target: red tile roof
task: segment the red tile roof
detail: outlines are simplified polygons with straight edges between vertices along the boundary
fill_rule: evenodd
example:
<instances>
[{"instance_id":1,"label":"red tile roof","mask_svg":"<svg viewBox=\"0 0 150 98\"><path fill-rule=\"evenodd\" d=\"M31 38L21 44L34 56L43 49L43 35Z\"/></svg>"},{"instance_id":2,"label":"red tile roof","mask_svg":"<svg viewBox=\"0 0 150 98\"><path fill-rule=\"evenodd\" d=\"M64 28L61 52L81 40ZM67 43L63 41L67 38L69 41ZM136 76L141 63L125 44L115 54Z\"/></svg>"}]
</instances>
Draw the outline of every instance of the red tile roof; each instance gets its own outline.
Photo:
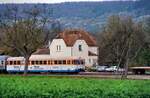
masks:
<instances>
[{"instance_id":1,"label":"red tile roof","mask_svg":"<svg viewBox=\"0 0 150 98\"><path fill-rule=\"evenodd\" d=\"M50 54L50 50L47 48L40 48L42 49L37 49L37 51L32 54L36 55L39 54L37 55L44 54Z\"/></svg>"},{"instance_id":2,"label":"red tile roof","mask_svg":"<svg viewBox=\"0 0 150 98\"><path fill-rule=\"evenodd\" d=\"M65 42L67 46L73 46L76 41L77 40L82 39L80 40L85 40L85 41L88 45L89 46L97 46L96 43L96 41L94 37L89 34L89 33L82 30L65 30L65 31L58 34L56 38L62 38Z\"/></svg>"},{"instance_id":3,"label":"red tile roof","mask_svg":"<svg viewBox=\"0 0 150 98\"><path fill-rule=\"evenodd\" d=\"M91 56L96 56L98 55L90 51L88 51L88 55Z\"/></svg>"}]
</instances>

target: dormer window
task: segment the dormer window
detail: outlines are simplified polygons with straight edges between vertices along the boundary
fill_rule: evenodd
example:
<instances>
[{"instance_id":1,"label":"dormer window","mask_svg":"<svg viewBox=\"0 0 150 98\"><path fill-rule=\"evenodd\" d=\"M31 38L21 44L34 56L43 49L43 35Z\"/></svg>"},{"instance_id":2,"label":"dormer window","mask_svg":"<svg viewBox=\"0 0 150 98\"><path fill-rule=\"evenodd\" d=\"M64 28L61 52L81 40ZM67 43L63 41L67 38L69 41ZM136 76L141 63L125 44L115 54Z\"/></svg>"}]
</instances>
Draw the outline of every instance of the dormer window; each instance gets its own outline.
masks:
<instances>
[{"instance_id":1,"label":"dormer window","mask_svg":"<svg viewBox=\"0 0 150 98\"><path fill-rule=\"evenodd\" d=\"M79 45L78 47L79 51L82 51L82 45Z\"/></svg>"},{"instance_id":2,"label":"dormer window","mask_svg":"<svg viewBox=\"0 0 150 98\"><path fill-rule=\"evenodd\" d=\"M57 45L57 51L61 51L61 45Z\"/></svg>"}]
</instances>

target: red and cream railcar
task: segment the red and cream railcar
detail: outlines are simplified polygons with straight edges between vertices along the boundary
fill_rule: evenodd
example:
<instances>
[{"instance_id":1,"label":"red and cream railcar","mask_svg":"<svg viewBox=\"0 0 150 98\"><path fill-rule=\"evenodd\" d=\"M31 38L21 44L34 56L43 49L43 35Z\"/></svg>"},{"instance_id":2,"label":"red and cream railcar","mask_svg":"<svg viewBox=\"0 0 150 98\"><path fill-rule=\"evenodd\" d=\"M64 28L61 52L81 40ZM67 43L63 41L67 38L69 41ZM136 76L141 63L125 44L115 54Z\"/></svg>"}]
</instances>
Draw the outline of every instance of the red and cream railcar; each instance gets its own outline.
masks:
<instances>
[{"instance_id":1,"label":"red and cream railcar","mask_svg":"<svg viewBox=\"0 0 150 98\"><path fill-rule=\"evenodd\" d=\"M79 71L84 69L84 60L75 58L58 58L60 59L52 58L48 57L50 56L44 57L45 56L41 57L38 57L34 56L36 57L31 57L29 61L28 70L28 72L79 72ZM7 60L7 71L10 72L23 72L25 67L25 59L22 57L9 57Z\"/></svg>"}]
</instances>

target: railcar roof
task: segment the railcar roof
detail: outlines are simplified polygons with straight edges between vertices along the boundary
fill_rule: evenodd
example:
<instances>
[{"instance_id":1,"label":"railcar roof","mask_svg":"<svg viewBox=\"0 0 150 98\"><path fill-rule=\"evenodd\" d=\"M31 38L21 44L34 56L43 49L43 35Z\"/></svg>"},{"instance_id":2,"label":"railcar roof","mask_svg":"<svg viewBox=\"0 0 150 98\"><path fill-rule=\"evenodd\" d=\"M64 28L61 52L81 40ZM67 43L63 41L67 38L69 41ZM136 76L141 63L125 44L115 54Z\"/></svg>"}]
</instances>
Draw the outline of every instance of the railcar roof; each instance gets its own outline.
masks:
<instances>
[{"instance_id":1,"label":"railcar roof","mask_svg":"<svg viewBox=\"0 0 150 98\"><path fill-rule=\"evenodd\" d=\"M49 55L32 55L30 58L30 60L49 60L50 59L59 60L72 59L81 59L83 58L73 57L52 57Z\"/></svg>"},{"instance_id":2,"label":"railcar roof","mask_svg":"<svg viewBox=\"0 0 150 98\"><path fill-rule=\"evenodd\" d=\"M59 60L72 59L81 59L82 61L82 58L74 57L60 57L62 58L58 57L55 57L55 58L48 55L32 55L30 58L30 60ZM10 60L14 61L17 60L24 60L24 57L9 57L7 60L9 61Z\"/></svg>"},{"instance_id":3,"label":"railcar roof","mask_svg":"<svg viewBox=\"0 0 150 98\"><path fill-rule=\"evenodd\" d=\"M5 59L9 57L6 55L1 55L0 58L0 60L4 60Z\"/></svg>"},{"instance_id":4,"label":"railcar roof","mask_svg":"<svg viewBox=\"0 0 150 98\"><path fill-rule=\"evenodd\" d=\"M24 60L24 57L10 57L6 60L13 60L11 61L20 60Z\"/></svg>"}]
</instances>

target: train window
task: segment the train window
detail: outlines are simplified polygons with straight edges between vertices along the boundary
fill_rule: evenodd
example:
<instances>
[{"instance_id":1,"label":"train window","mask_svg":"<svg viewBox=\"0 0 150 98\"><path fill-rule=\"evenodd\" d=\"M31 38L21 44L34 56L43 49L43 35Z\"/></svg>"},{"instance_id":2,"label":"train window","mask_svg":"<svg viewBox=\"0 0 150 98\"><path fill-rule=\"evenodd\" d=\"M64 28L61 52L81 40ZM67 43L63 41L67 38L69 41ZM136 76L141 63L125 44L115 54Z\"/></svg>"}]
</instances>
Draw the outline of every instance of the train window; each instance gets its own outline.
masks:
<instances>
[{"instance_id":1,"label":"train window","mask_svg":"<svg viewBox=\"0 0 150 98\"><path fill-rule=\"evenodd\" d=\"M14 65L16 65L16 61L14 61Z\"/></svg>"},{"instance_id":2,"label":"train window","mask_svg":"<svg viewBox=\"0 0 150 98\"><path fill-rule=\"evenodd\" d=\"M66 60L63 60L63 64L66 64Z\"/></svg>"},{"instance_id":3,"label":"train window","mask_svg":"<svg viewBox=\"0 0 150 98\"><path fill-rule=\"evenodd\" d=\"M67 62L67 64L70 64L71 63L69 59Z\"/></svg>"},{"instance_id":4,"label":"train window","mask_svg":"<svg viewBox=\"0 0 150 98\"><path fill-rule=\"evenodd\" d=\"M48 64L51 64L51 61L49 59Z\"/></svg>"},{"instance_id":5,"label":"train window","mask_svg":"<svg viewBox=\"0 0 150 98\"><path fill-rule=\"evenodd\" d=\"M62 61L60 60L59 59L58 64L62 64Z\"/></svg>"},{"instance_id":6,"label":"train window","mask_svg":"<svg viewBox=\"0 0 150 98\"><path fill-rule=\"evenodd\" d=\"M51 60L50 64L53 64L53 61Z\"/></svg>"},{"instance_id":7,"label":"train window","mask_svg":"<svg viewBox=\"0 0 150 98\"><path fill-rule=\"evenodd\" d=\"M79 64L81 62L78 60L74 60L74 64Z\"/></svg>"},{"instance_id":8,"label":"train window","mask_svg":"<svg viewBox=\"0 0 150 98\"><path fill-rule=\"evenodd\" d=\"M31 61L31 64L34 65L36 63L33 61Z\"/></svg>"},{"instance_id":9,"label":"train window","mask_svg":"<svg viewBox=\"0 0 150 98\"><path fill-rule=\"evenodd\" d=\"M51 64L53 64L52 60L49 60L48 62L49 66Z\"/></svg>"},{"instance_id":10,"label":"train window","mask_svg":"<svg viewBox=\"0 0 150 98\"><path fill-rule=\"evenodd\" d=\"M34 62L38 65L40 63L37 61Z\"/></svg>"},{"instance_id":11,"label":"train window","mask_svg":"<svg viewBox=\"0 0 150 98\"><path fill-rule=\"evenodd\" d=\"M22 63L19 61L17 61L17 65L20 65Z\"/></svg>"},{"instance_id":12,"label":"train window","mask_svg":"<svg viewBox=\"0 0 150 98\"><path fill-rule=\"evenodd\" d=\"M43 64L41 60L40 63L41 64Z\"/></svg>"},{"instance_id":13,"label":"train window","mask_svg":"<svg viewBox=\"0 0 150 98\"><path fill-rule=\"evenodd\" d=\"M56 59L54 62L54 64L58 64Z\"/></svg>"},{"instance_id":14,"label":"train window","mask_svg":"<svg viewBox=\"0 0 150 98\"><path fill-rule=\"evenodd\" d=\"M43 64L46 65L47 63L47 61L43 61Z\"/></svg>"},{"instance_id":15,"label":"train window","mask_svg":"<svg viewBox=\"0 0 150 98\"><path fill-rule=\"evenodd\" d=\"M71 60L71 64L74 64L74 60Z\"/></svg>"},{"instance_id":16,"label":"train window","mask_svg":"<svg viewBox=\"0 0 150 98\"><path fill-rule=\"evenodd\" d=\"M11 61L8 63L11 65L14 63Z\"/></svg>"}]
</instances>

